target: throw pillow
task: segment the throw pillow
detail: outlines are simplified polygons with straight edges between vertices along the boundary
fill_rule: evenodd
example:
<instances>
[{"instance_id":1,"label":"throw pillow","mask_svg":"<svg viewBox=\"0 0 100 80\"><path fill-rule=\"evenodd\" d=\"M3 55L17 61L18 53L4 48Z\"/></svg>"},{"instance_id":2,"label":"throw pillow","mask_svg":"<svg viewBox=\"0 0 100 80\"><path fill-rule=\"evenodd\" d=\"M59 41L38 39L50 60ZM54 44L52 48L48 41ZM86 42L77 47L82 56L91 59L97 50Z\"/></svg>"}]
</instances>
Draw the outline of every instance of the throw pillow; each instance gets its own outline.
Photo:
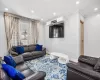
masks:
<instances>
[{"instance_id":1,"label":"throw pillow","mask_svg":"<svg viewBox=\"0 0 100 80\"><path fill-rule=\"evenodd\" d=\"M16 69L11 66L6 64L2 64L2 66L3 70L7 73L9 77L14 78L17 72L18 71L14 70Z\"/></svg>"},{"instance_id":2,"label":"throw pillow","mask_svg":"<svg viewBox=\"0 0 100 80\"><path fill-rule=\"evenodd\" d=\"M24 52L24 47L20 46L17 46L15 49L15 51L19 54L25 53Z\"/></svg>"},{"instance_id":3,"label":"throw pillow","mask_svg":"<svg viewBox=\"0 0 100 80\"><path fill-rule=\"evenodd\" d=\"M94 65L94 70L100 72L100 58L99 58L95 66Z\"/></svg>"},{"instance_id":4,"label":"throw pillow","mask_svg":"<svg viewBox=\"0 0 100 80\"><path fill-rule=\"evenodd\" d=\"M4 56L4 61L7 62L5 63L14 67L16 67L16 63L12 57L13 56Z\"/></svg>"},{"instance_id":5,"label":"throw pillow","mask_svg":"<svg viewBox=\"0 0 100 80\"><path fill-rule=\"evenodd\" d=\"M14 79L15 80L23 80L25 77L22 73L18 71Z\"/></svg>"},{"instance_id":6,"label":"throw pillow","mask_svg":"<svg viewBox=\"0 0 100 80\"><path fill-rule=\"evenodd\" d=\"M36 51L42 51L42 46L44 45L38 45L37 43L35 50Z\"/></svg>"},{"instance_id":7,"label":"throw pillow","mask_svg":"<svg viewBox=\"0 0 100 80\"><path fill-rule=\"evenodd\" d=\"M15 80L15 79L18 80L23 80L25 77L23 74L11 66L6 64L2 64L2 67L5 72L6 72L9 77ZM17 75L17 76L16 77L16 75Z\"/></svg>"}]
</instances>

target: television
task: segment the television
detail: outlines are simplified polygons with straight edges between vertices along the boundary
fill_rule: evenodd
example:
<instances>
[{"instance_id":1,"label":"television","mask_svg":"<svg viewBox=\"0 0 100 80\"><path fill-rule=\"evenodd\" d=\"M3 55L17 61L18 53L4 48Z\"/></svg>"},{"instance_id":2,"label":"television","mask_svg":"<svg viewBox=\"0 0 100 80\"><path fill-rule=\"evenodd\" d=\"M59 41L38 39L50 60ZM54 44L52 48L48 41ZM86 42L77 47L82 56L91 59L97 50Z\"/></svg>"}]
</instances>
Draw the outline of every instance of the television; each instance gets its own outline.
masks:
<instances>
[{"instance_id":1,"label":"television","mask_svg":"<svg viewBox=\"0 0 100 80\"><path fill-rule=\"evenodd\" d=\"M64 22L55 24L49 26L49 38L64 38Z\"/></svg>"}]
</instances>

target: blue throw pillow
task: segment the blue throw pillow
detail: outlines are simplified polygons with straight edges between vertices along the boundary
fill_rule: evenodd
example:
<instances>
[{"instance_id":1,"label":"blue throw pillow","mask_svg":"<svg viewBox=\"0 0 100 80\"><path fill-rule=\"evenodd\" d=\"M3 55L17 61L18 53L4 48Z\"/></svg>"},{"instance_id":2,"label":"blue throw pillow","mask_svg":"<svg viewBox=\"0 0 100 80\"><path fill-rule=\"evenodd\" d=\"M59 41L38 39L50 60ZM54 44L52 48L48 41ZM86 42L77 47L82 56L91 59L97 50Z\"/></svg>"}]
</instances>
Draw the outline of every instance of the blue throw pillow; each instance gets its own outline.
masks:
<instances>
[{"instance_id":1,"label":"blue throw pillow","mask_svg":"<svg viewBox=\"0 0 100 80\"><path fill-rule=\"evenodd\" d=\"M20 46L17 46L15 49L15 51L19 54L25 53L24 52L24 47Z\"/></svg>"},{"instance_id":2,"label":"blue throw pillow","mask_svg":"<svg viewBox=\"0 0 100 80\"><path fill-rule=\"evenodd\" d=\"M25 77L22 73L18 71L14 79L15 80L23 80Z\"/></svg>"},{"instance_id":3,"label":"blue throw pillow","mask_svg":"<svg viewBox=\"0 0 100 80\"><path fill-rule=\"evenodd\" d=\"M3 70L7 73L9 77L14 78L17 72L15 68L11 66L6 64L2 64L2 66Z\"/></svg>"},{"instance_id":4,"label":"blue throw pillow","mask_svg":"<svg viewBox=\"0 0 100 80\"><path fill-rule=\"evenodd\" d=\"M38 45L37 43L35 50L36 51L42 51L42 45Z\"/></svg>"},{"instance_id":5,"label":"blue throw pillow","mask_svg":"<svg viewBox=\"0 0 100 80\"><path fill-rule=\"evenodd\" d=\"M15 79L18 80L23 80L25 77L23 74L11 66L6 64L2 64L2 67L5 72L6 72L9 77L15 80ZM16 76L17 75L19 76Z\"/></svg>"},{"instance_id":6,"label":"blue throw pillow","mask_svg":"<svg viewBox=\"0 0 100 80\"><path fill-rule=\"evenodd\" d=\"M4 56L4 61L7 62L5 63L14 67L16 67L16 63L12 57L13 56Z\"/></svg>"}]
</instances>

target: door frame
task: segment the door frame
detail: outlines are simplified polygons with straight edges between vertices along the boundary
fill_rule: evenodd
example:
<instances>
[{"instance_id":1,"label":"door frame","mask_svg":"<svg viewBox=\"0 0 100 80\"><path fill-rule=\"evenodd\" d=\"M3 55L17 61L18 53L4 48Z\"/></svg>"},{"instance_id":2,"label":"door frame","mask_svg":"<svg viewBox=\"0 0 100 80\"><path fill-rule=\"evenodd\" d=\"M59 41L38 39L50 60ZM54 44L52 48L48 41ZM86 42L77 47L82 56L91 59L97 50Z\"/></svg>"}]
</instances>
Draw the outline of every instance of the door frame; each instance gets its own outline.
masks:
<instances>
[{"instance_id":1,"label":"door frame","mask_svg":"<svg viewBox=\"0 0 100 80\"><path fill-rule=\"evenodd\" d=\"M81 26L82 28L81 24L83 24L83 32L84 30L84 23L81 19L80 21L80 55L84 55L84 41L83 44L83 53L81 52L82 50L82 46L81 48L82 44L81 33L82 30L81 29ZM84 40L84 36L83 37L83 42ZM84 31L83 34L84 35Z\"/></svg>"}]
</instances>

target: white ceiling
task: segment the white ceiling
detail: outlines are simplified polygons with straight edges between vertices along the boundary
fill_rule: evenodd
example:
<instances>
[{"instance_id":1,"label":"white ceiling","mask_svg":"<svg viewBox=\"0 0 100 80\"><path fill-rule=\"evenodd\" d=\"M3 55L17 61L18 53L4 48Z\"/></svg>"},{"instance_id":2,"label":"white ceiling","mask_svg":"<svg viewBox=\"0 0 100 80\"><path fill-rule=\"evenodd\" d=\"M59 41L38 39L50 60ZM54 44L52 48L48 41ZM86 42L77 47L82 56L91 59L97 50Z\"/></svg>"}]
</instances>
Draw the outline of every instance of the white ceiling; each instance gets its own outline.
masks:
<instances>
[{"instance_id":1,"label":"white ceiling","mask_svg":"<svg viewBox=\"0 0 100 80\"><path fill-rule=\"evenodd\" d=\"M100 0L79 0L80 2L80 4L78 5L76 5L76 1L78 0L0 0L0 11L3 12L5 11L4 8L8 8L9 10L9 12L18 14L19 15L20 15L31 18L39 19L43 18L44 20L45 21L49 19L52 19L54 17L53 14L55 12L58 14L55 16L63 16L67 17L71 14L78 10L79 10L81 14L82 14L86 17L87 17L94 14L100 13ZM96 6L99 10L95 12L94 13L94 9ZM36 11L33 13L31 13L31 9L32 10Z\"/></svg>"}]
</instances>

